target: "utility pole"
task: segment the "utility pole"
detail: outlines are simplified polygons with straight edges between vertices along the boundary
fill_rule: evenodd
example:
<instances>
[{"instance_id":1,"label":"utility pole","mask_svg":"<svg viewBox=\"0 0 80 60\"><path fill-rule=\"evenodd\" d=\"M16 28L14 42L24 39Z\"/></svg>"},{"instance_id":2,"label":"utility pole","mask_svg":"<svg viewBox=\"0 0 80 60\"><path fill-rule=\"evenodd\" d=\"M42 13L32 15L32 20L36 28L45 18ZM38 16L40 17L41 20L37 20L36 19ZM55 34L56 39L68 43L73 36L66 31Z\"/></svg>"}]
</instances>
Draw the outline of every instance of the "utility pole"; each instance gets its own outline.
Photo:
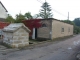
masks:
<instances>
[{"instance_id":1,"label":"utility pole","mask_svg":"<svg viewBox=\"0 0 80 60\"><path fill-rule=\"evenodd\" d=\"M68 13L68 21L69 19L69 11Z\"/></svg>"}]
</instances>

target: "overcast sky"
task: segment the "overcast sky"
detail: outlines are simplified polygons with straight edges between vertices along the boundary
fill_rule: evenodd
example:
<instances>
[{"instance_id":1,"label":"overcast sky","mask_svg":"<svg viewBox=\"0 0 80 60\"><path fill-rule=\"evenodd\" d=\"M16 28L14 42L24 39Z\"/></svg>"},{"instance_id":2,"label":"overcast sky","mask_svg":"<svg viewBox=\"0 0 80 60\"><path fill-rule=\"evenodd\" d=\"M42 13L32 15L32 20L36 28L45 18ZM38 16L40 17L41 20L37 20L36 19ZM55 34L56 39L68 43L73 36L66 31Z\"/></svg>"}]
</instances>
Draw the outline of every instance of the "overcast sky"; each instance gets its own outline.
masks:
<instances>
[{"instance_id":1,"label":"overcast sky","mask_svg":"<svg viewBox=\"0 0 80 60\"><path fill-rule=\"evenodd\" d=\"M48 5L51 5L53 14L53 18L64 20L66 20L68 15L68 11L69 12L70 20L74 20L74 18L80 17L80 0L48 0L46 1L50 4ZM32 15L39 13L39 11L41 8L42 3L46 0L37 0L39 1L35 0L1 0L1 1L8 11L8 13L12 15L14 18L16 14L20 13L20 10L22 14L23 14L29 11L29 13L30 11ZM42 2L39 2L40 1Z\"/></svg>"}]
</instances>

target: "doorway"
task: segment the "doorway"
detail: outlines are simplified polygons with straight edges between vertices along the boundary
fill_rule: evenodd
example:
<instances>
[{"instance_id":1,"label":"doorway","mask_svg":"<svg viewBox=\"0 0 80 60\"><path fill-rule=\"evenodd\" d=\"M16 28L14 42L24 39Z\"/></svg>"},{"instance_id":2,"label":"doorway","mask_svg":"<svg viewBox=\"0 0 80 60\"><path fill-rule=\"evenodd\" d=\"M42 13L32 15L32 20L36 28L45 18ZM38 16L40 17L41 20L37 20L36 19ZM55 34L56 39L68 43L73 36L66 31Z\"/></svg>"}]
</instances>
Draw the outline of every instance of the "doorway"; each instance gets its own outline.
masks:
<instances>
[{"instance_id":1,"label":"doorway","mask_svg":"<svg viewBox=\"0 0 80 60\"><path fill-rule=\"evenodd\" d=\"M37 38L37 28L35 28L35 38Z\"/></svg>"}]
</instances>

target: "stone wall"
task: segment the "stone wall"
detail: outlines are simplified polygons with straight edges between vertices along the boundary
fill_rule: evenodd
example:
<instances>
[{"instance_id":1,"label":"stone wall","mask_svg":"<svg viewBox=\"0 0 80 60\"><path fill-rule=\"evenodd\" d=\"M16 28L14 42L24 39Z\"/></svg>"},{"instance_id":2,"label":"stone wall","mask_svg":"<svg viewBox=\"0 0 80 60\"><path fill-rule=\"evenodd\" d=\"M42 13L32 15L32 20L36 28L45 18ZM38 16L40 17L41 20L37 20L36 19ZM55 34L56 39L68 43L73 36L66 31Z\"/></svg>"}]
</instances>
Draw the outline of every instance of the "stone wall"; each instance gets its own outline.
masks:
<instances>
[{"instance_id":1,"label":"stone wall","mask_svg":"<svg viewBox=\"0 0 80 60\"><path fill-rule=\"evenodd\" d=\"M28 45L29 45L29 33L22 28L21 28L13 34L13 41L14 41L12 45L14 47L22 47Z\"/></svg>"},{"instance_id":2,"label":"stone wall","mask_svg":"<svg viewBox=\"0 0 80 60\"><path fill-rule=\"evenodd\" d=\"M12 44L13 40L12 42L13 38L13 33L7 32L3 32L3 37L4 35L3 40L3 42L8 44Z\"/></svg>"},{"instance_id":3,"label":"stone wall","mask_svg":"<svg viewBox=\"0 0 80 60\"><path fill-rule=\"evenodd\" d=\"M15 48L16 47L21 47L29 45L29 33L27 31L26 32L24 28L21 28L16 31L12 33L6 32L4 32L4 37L5 35L3 42L4 42L10 45Z\"/></svg>"},{"instance_id":4,"label":"stone wall","mask_svg":"<svg viewBox=\"0 0 80 60\"><path fill-rule=\"evenodd\" d=\"M61 37L72 35L73 35L73 25L72 25L65 23L55 20L52 20L52 39L56 38ZM64 32L62 32L62 28L64 28Z\"/></svg>"},{"instance_id":5,"label":"stone wall","mask_svg":"<svg viewBox=\"0 0 80 60\"><path fill-rule=\"evenodd\" d=\"M41 27L37 29L37 37L39 38L43 38L50 39L51 26L51 20L43 20L41 21L42 25L45 24L47 26L41 26Z\"/></svg>"}]
</instances>

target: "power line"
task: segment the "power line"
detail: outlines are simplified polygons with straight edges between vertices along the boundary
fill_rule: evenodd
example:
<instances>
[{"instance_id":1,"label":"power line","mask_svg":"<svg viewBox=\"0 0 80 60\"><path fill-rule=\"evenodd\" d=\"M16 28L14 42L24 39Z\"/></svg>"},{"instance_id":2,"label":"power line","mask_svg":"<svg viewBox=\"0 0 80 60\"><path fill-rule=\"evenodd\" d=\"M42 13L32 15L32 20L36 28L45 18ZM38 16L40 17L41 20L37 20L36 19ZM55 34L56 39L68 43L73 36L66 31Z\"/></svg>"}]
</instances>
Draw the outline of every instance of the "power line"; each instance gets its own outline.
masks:
<instances>
[{"instance_id":1,"label":"power line","mask_svg":"<svg viewBox=\"0 0 80 60\"><path fill-rule=\"evenodd\" d=\"M44 3L40 0L36 0L39 2L42 4Z\"/></svg>"},{"instance_id":2,"label":"power line","mask_svg":"<svg viewBox=\"0 0 80 60\"><path fill-rule=\"evenodd\" d=\"M53 8L51 9L60 15L65 16L63 17L67 17L67 16L54 9Z\"/></svg>"},{"instance_id":3,"label":"power line","mask_svg":"<svg viewBox=\"0 0 80 60\"><path fill-rule=\"evenodd\" d=\"M53 11L65 17L67 17L67 16L54 9L52 8ZM40 0L36 0L39 2L42 4L44 3ZM46 0L45 1L46 3Z\"/></svg>"}]
</instances>

